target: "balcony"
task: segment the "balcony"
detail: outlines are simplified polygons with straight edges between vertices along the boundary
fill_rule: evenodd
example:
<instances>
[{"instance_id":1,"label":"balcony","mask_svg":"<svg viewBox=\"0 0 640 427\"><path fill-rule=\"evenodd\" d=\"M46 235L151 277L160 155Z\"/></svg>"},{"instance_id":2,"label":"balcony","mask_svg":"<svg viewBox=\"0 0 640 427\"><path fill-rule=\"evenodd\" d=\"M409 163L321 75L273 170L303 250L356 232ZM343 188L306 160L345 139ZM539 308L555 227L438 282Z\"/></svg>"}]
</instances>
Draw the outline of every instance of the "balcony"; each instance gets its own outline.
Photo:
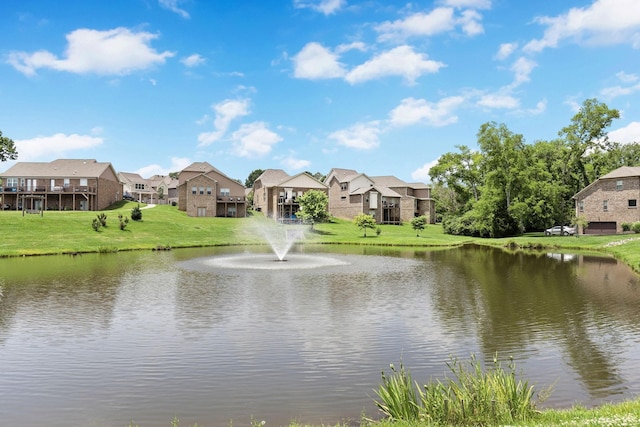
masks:
<instances>
[{"instance_id":1,"label":"balcony","mask_svg":"<svg viewBox=\"0 0 640 427\"><path fill-rule=\"evenodd\" d=\"M97 190L97 187L85 186L73 186L40 186L30 187L26 186L8 187L0 187L0 192L8 193L27 194L44 194L42 195L50 194L73 193L84 193L95 194Z\"/></svg>"}]
</instances>

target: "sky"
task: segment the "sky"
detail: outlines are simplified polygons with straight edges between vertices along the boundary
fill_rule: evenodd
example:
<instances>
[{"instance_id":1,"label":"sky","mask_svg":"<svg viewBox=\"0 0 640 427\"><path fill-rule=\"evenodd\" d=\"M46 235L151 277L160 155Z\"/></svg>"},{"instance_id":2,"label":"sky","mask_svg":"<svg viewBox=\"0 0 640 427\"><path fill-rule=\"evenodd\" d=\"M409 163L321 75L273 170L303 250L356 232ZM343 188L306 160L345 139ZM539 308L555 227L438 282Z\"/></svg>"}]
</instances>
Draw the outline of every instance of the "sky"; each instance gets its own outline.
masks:
<instances>
[{"instance_id":1,"label":"sky","mask_svg":"<svg viewBox=\"0 0 640 427\"><path fill-rule=\"evenodd\" d=\"M527 143L554 139L587 98L596 98L622 114L609 128L609 139L620 143L640 142L640 0L433 0L429 1L333 0L4 0L0 1L0 131L15 142L20 161L47 162L60 158L94 159L111 163L118 172L138 173L145 178L179 171L193 162L207 161L230 177L244 181L254 169L282 169L292 176L304 171L326 174L333 168L354 169L370 176L393 175L407 182L429 182L428 170L444 152L458 152L457 145L477 149L477 132L484 122L504 123L512 132L523 135ZM0 163L0 174L16 162Z\"/></svg>"}]
</instances>

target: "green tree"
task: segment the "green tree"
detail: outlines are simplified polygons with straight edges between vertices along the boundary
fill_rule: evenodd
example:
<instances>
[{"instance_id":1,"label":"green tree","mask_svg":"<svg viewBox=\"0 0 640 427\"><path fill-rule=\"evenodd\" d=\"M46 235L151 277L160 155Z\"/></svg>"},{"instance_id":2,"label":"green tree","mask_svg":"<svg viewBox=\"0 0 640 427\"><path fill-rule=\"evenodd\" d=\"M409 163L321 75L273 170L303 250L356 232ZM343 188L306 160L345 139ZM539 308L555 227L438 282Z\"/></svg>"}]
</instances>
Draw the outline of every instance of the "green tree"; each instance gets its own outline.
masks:
<instances>
[{"instance_id":1,"label":"green tree","mask_svg":"<svg viewBox=\"0 0 640 427\"><path fill-rule=\"evenodd\" d=\"M611 124L613 120L620 117L618 109L609 109L607 105L595 99L586 99L579 110L571 119L571 123L559 132L559 136L563 137L570 150L566 162L568 175L572 178L571 189L575 193L590 183L585 164L586 154L594 150L606 150L610 147L606 130Z\"/></svg>"},{"instance_id":2,"label":"green tree","mask_svg":"<svg viewBox=\"0 0 640 427\"><path fill-rule=\"evenodd\" d=\"M159 200L163 200L164 198L164 187L160 186L157 190L157 195Z\"/></svg>"},{"instance_id":3,"label":"green tree","mask_svg":"<svg viewBox=\"0 0 640 427\"><path fill-rule=\"evenodd\" d=\"M260 169L254 169L249 175L245 181L244 186L247 188L252 188L255 181L263 172L264 174L264 170Z\"/></svg>"},{"instance_id":4,"label":"green tree","mask_svg":"<svg viewBox=\"0 0 640 427\"><path fill-rule=\"evenodd\" d=\"M11 139L2 135L2 131L0 131L0 163L9 160L13 160L17 159L18 155L15 145L14 141Z\"/></svg>"},{"instance_id":5,"label":"green tree","mask_svg":"<svg viewBox=\"0 0 640 427\"><path fill-rule=\"evenodd\" d=\"M428 221L426 216L422 215L423 216L414 217L411 221L411 223L412 229L416 231L416 236L419 237L419 232L423 230Z\"/></svg>"},{"instance_id":6,"label":"green tree","mask_svg":"<svg viewBox=\"0 0 640 427\"><path fill-rule=\"evenodd\" d=\"M366 237L366 229L376 229L376 220L372 215L364 214L365 213L357 215L354 219L354 223L358 228L362 229L364 233L364 237Z\"/></svg>"},{"instance_id":7,"label":"green tree","mask_svg":"<svg viewBox=\"0 0 640 427\"><path fill-rule=\"evenodd\" d=\"M325 192L318 190L309 190L302 195L296 198L296 200L299 204L300 208L299 213L303 220L311 224L311 228L313 229L315 223L322 222L328 218L328 197Z\"/></svg>"},{"instance_id":8,"label":"green tree","mask_svg":"<svg viewBox=\"0 0 640 427\"><path fill-rule=\"evenodd\" d=\"M437 164L430 169L429 174L433 182L437 185L445 186L452 191L456 196L455 200L447 205L451 208L457 208L466 209L480 198L480 189L484 181L484 177L480 168L483 157L481 153L471 151L467 146L463 145L455 147L461 151L458 153L446 153L439 158ZM453 213L461 213L452 211L442 214Z\"/></svg>"},{"instance_id":9,"label":"green tree","mask_svg":"<svg viewBox=\"0 0 640 427\"><path fill-rule=\"evenodd\" d=\"M181 172L171 172L170 171L169 176L171 179L176 179L176 181L179 177L179 173Z\"/></svg>"}]
</instances>

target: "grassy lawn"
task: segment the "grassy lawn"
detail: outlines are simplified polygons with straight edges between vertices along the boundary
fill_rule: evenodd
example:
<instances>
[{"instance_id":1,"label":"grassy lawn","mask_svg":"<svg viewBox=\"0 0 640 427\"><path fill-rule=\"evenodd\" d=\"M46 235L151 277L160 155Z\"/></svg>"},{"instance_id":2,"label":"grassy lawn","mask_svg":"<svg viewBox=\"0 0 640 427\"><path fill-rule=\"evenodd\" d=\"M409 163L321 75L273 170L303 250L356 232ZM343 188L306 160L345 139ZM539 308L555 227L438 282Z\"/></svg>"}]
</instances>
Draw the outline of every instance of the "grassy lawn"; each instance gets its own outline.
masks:
<instances>
[{"instance_id":1,"label":"grassy lawn","mask_svg":"<svg viewBox=\"0 0 640 427\"><path fill-rule=\"evenodd\" d=\"M129 250L234 245L266 244L259 230L276 224L259 213L247 218L191 218L175 207L162 205L147 209L141 205L143 216L141 221L130 221L124 231L119 229L118 214L129 217L132 209L139 204L132 202L120 202L104 212L107 216L107 226L96 232L90 226L97 212L72 212L46 211L43 216L13 211L0 211L0 256L11 256L93 252L105 252ZM597 251L612 254L632 267L635 271L640 271L640 237L633 234L607 236L545 237L542 232L506 239L481 239L444 234L440 225L429 225L417 235L410 225L382 225L376 230L366 229L366 235L350 221L336 219L328 223L316 224L313 230L307 225L299 227L305 231L305 243L424 247L448 247L470 243L518 249L552 249L556 251Z\"/></svg>"}]
</instances>

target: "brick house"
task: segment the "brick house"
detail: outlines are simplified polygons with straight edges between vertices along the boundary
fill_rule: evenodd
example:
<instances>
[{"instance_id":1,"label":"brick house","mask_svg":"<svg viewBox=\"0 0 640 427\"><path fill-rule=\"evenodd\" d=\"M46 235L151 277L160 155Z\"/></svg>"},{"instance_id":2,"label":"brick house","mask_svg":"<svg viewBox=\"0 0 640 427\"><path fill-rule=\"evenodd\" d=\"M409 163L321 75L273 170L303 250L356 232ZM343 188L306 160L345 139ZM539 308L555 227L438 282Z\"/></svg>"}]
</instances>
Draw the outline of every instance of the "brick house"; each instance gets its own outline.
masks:
<instances>
[{"instance_id":1,"label":"brick house","mask_svg":"<svg viewBox=\"0 0 640 427\"><path fill-rule=\"evenodd\" d=\"M584 216L588 223L586 230L581 230L585 234L613 234L622 231L621 223L632 223L640 221L640 213L638 209L638 202L640 198L640 167L623 166L601 177L574 195L576 216Z\"/></svg>"},{"instance_id":2,"label":"brick house","mask_svg":"<svg viewBox=\"0 0 640 427\"><path fill-rule=\"evenodd\" d=\"M211 217L246 217L246 205L245 186L230 178L207 162L196 162L179 172L178 180L178 209L186 212L188 216Z\"/></svg>"},{"instance_id":3,"label":"brick house","mask_svg":"<svg viewBox=\"0 0 640 427\"><path fill-rule=\"evenodd\" d=\"M333 168L323 182L329 186L329 212L334 216L347 219L352 219L356 216L363 213L372 215L378 224L399 224L410 221L415 217L424 215L428 217L430 223L435 223L435 202L431 197L431 188L425 184L419 183L407 183L393 176L383 176L371 177L351 169Z\"/></svg>"},{"instance_id":4,"label":"brick house","mask_svg":"<svg viewBox=\"0 0 640 427\"><path fill-rule=\"evenodd\" d=\"M2 187L0 187L0 196L2 205L10 205L12 209L18 210L23 208L28 211L55 210L80 210L95 211L104 209L117 201L122 200L123 187L111 163L105 162L98 162L93 159L60 159L50 162L18 162L1 175L2 179Z\"/></svg>"},{"instance_id":5,"label":"brick house","mask_svg":"<svg viewBox=\"0 0 640 427\"><path fill-rule=\"evenodd\" d=\"M155 175L147 179L136 173L121 172L117 174L123 185L124 196L129 197L135 200L143 203L162 204L170 204L178 201L177 190L178 180L165 175ZM162 199L159 198L162 193Z\"/></svg>"},{"instance_id":6,"label":"brick house","mask_svg":"<svg viewBox=\"0 0 640 427\"><path fill-rule=\"evenodd\" d=\"M296 215L300 207L296 199L309 190L317 190L327 193L328 189L326 185L307 173L303 172L294 176L290 176L281 169L267 169L254 181L253 190L253 205L255 209L280 222L297 222Z\"/></svg>"}]
</instances>

